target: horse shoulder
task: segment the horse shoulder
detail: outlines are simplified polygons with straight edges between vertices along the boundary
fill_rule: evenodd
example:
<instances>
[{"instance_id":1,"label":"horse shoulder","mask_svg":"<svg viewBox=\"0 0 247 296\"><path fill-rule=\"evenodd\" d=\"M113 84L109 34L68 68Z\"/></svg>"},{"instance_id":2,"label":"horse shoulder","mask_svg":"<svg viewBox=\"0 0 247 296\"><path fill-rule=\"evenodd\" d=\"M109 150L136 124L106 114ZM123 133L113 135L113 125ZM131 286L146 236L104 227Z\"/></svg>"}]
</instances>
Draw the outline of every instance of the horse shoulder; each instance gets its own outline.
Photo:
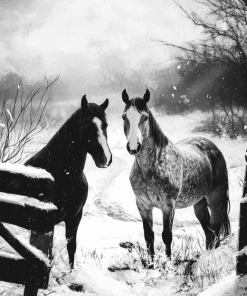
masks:
<instances>
[{"instance_id":1,"label":"horse shoulder","mask_svg":"<svg viewBox=\"0 0 247 296\"><path fill-rule=\"evenodd\" d=\"M183 165L182 157L178 150L173 147L166 147L162 149L156 154L158 155L154 164L154 168L152 172L154 174L155 172L155 177L156 181L162 184L163 184L164 188L168 187L171 185L176 188L177 186L177 189L180 185L182 173L182 169Z\"/></svg>"}]
</instances>

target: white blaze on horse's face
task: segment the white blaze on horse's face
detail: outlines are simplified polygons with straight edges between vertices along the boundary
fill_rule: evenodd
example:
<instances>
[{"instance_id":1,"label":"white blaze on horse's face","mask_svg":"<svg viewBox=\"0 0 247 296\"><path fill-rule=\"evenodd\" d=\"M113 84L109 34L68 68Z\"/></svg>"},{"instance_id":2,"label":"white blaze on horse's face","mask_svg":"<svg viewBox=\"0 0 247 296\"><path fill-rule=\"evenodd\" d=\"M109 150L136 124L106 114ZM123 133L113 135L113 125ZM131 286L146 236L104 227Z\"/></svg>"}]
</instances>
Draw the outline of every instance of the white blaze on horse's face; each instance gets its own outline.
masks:
<instances>
[{"instance_id":1,"label":"white blaze on horse's face","mask_svg":"<svg viewBox=\"0 0 247 296\"><path fill-rule=\"evenodd\" d=\"M132 107L131 107L124 113L123 117L125 117L126 118L125 123L125 127L126 137L128 141L127 146L129 153L134 155L138 153L140 151L143 140L143 138L146 134L147 128L146 121L147 123L148 114L145 112L140 113L136 108Z\"/></svg>"},{"instance_id":2,"label":"white blaze on horse's face","mask_svg":"<svg viewBox=\"0 0 247 296\"><path fill-rule=\"evenodd\" d=\"M112 155L108 145L106 136L104 132L103 131L102 126L102 122L99 118L95 117L92 121L94 122L97 128L98 132L98 141L102 148L104 152L106 159L106 163L104 167L106 167L110 164L112 157Z\"/></svg>"}]
</instances>

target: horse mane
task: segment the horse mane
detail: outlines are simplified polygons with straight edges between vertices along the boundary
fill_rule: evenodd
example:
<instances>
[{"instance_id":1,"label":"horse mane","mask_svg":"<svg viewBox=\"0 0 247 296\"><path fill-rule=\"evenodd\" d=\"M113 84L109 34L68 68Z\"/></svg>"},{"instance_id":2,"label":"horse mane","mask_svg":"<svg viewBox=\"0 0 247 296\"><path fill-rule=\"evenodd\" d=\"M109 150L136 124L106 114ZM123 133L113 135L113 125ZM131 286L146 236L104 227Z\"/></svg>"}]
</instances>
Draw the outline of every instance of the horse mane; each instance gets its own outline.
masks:
<instances>
[{"instance_id":1,"label":"horse mane","mask_svg":"<svg viewBox=\"0 0 247 296\"><path fill-rule=\"evenodd\" d=\"M103 124L106 124L107 120L105 112L104 112L100 106L94 103L90 103L88 104L89 110L89 114L93 117L97 117L101 120Z\"/></svg>"},{"instance_id":2,"label":"horse mane","mask_svg":"<svg viewBox=\"0 0 247 296\"><path fill-rule=\"evenodd\" d=\"M150 135L153 139L156 146L163 147L167 145L168 143L168 138L165 136L157 122L154 118L152 113L149 109L149 121L150 131Z\"/></svg>"},{"instance_id":3,"label":"horse mane","mask_svg":"<svg viewBox=\"0 0 247 296\"><path fill-rule=\"evenodd\" d=\"M168 143L168 138L165 136L157 122L154 118L152 113L147 106L147 105L143 99L141 98L133 98L135 99L131 99L126 105L124 112L125 112L131 107L135 108L139 113L145 112L150 115L149 116L150 135L153 139L156 146L160 146L162 147L167 145Z\"/></svg>"},{"instance_id":4,"label":"horse mane","mask_svg":"<svg viewBox=\"0 0 247 296\"><path fill-rule=\"evenodd\" d=\"M70 122L74 122L79 121L77 122L78 126L80 124L80 120L86 124L86 121L92 119L93 117L97 117L102 121L103 125L106 124L107 124L106 114L105 113L97 104L93 103L89 103L88 105L89 109L87 114L83 117L80 116L81 110L81 108L77 109L67 120L60 128L57 133L58 135L61 134L66 133L70 125ZM73 124L76 126L76 123Z\"/></svg>"}]
</instances>

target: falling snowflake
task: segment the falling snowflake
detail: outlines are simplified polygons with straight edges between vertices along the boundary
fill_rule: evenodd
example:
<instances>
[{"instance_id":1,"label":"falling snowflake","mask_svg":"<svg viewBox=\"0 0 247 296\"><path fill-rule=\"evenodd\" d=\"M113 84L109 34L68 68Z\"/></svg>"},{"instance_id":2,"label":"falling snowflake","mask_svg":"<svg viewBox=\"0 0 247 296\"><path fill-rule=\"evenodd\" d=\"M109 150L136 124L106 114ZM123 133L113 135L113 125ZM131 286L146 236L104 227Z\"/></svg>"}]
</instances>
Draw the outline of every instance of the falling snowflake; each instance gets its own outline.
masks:
<instances>
[{"instance_id":1,"label":"falling snowflake","mask_svg":"<svg viewBox=\"0 0 247 296\"><path fill-rule=\"evenodd\" d=\"M17 88L19 91L20 85L20 84L18 84Z\"/></svg>"},{"instance_id":2,"label":"falling snowflake","mask_svg":"<svg viewBox=\"0 0 247 296\"><path fill-rule=\"evenodd\" d=\"M174 94L171 94L173 98L174 98Z\"/></svg>"},{"instance_id":3,"label":"falling snowflake","mask_svg":"<svg viewBox=\"0 0 247 296\"><path fill-rule=\"evenodd\" d=\"M177 69L180 69L181 67L181 65L179 65L178 64Z\"/></svg>"},{"instance_id":4,"label":"falling snowflake","mask_svg":"<svg viewBox=\"0 0 247 296\"><path fill-rule=\"evenodd\" d=\"M173 89L176 90L177 90L176 86L173 86Z\"/></svg>"},{"instance_id":5,"label":"falling snowflake","mask_svg":"<svg viewBox=\"0 0 247 296\"><path fill-rule=\"evenodd\" d=\"M246 124L244 127L245 131L247 128Z\"/></svg>"},{"instance_id":6,"label":"falling snowflake","mask_svg":"<svg viewBox=\"0 0 247 296\"><path fill-rule=\"evenodd\" d=\"M5 127L5 124L1 123L0 122L0 127L3 128Z\"/></svg>"}]
</instances>

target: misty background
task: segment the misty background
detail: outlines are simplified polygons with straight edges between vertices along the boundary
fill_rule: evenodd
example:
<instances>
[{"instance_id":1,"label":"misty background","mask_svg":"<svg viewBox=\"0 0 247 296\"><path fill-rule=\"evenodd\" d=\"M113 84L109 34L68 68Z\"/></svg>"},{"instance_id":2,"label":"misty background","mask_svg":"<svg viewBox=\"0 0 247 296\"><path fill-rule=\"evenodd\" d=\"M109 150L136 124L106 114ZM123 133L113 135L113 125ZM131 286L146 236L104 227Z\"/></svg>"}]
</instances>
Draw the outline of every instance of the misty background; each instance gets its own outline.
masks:
<instances>
[{"instance_id":1,"label":"misty background","mask_svg":"<svg viewBox=\"0 0 247 296\"><path fill-rule=\"evenodd\" d=\"M225 0L218 2L214 0L165 1L159 0L137 0L117 1L113 0L103 1L99 0L85 1L76 0L50 1L28 0L24 1L12 0L0 0L0 100L6 102L10 109L17 90L25 97L47 86L47 81L57 80L45 95L50 97L48 117L52 120L62 113L79 106L80 98L86 93L89 100L99 103L108 96L110 102L109 113L118 113L122 111L121 92L126 88L130 96L142 96L147 88L151 91L151 100L149 106L168 114L179 113L183 114L199 109L210 114L210 118L198 127L200 132L209 132L219 136L225 134L231 138L247 135L247 116L246 112L247 82L247 43L246 39L247 27L246 6L243 0Z\"/></svg>"},{"instance_id":2,"label":"misty background","mask_svg":"<svg viewBox=\"0 0 247 296\"><path fill-rule=\"evenodd\" d=\"M42 148L76 108L80 106L81 97L86 94L89 102L102 103L108 96L110 104L106 111L108 119L108 142L114 156L113 164L106 170L99 170L90 155L87 159L85 170L89 185L89 198L85 207L83 221L79 229L78 268L74 273L68 272L63 227L59 227L59 232L56 236L56 257L47 294L62 295L74 294L71 283L78 281L88 295L129 295L134 291L136 296L146 294L150 291L153 295L171 295L183 291L187 295L195 295L233 272L235 277L238 233L239 208L244 180L247 122L247 7L244 0L106 0L22 0L0 0L0 162L21 163ZM128 257L131 253L126 249L122 252L120 242L132 240L145 245L140 216L136 207L134 194L129 182L129 175L134 159L126 150L126 140L123 130L121 114L125 106L120 95L125 88L130 97L143 96L147 87L151 93L151 99L148 104L162 130L173 143L186 137L201 136L211 139L221 150L226 160L229 177L229 194L231 202L230 218L232 227L232 235L218 249L206 253L202 243L203 235L195 227L199 226L191 208L176 211L174 226L174 266L167 264L163 249L159 248L157 269L152 273L142 266L143 258ZM162 213L156 209L154 227L160 241L162 232ZM0 293L19 295L20 286L1 284ZM117 267L111 276L108 272L112 266ZM200 250L194 248L195 244L199 244ZM89 269L96 263L97 269ZM141 247L138 254L144 254ZM234 292L230 295L240 295ZM96 245L100 252L96 252Z\"/></svg>"},{"instance_id":3,"label":"misty background","mask_svg":"<svg viewBox=\"0 0 247 296\"><path fill-rule=\"evenodd\" d=\"M149 1L138 0L118 1L113 0L105 1L98 0L86 1L75 0L51 1L28 0L24 1L12 0L0 0L0 75L2 79L1 92L11 92L10 88L21 78L23 84L34 85L42 81L45 76L51 79L59 75L59 80L53 90L53 100L69 100L78 99L86 92L89 98L91 94L101 94L119 91L126 88L135 93L143 94L146 87L156 88L155 73L169 65L172 59L172 50L163 46L157 41L161 40L181 44L186 41L198 38L201 30L193 25L175 3L170 0L163 1L159 0ZM186 1L186 8L196 4L191 1ZM114 79L118 81L114 84ZM126 84L124 80L129 80Z\"/></svg>"}]
</instances>

